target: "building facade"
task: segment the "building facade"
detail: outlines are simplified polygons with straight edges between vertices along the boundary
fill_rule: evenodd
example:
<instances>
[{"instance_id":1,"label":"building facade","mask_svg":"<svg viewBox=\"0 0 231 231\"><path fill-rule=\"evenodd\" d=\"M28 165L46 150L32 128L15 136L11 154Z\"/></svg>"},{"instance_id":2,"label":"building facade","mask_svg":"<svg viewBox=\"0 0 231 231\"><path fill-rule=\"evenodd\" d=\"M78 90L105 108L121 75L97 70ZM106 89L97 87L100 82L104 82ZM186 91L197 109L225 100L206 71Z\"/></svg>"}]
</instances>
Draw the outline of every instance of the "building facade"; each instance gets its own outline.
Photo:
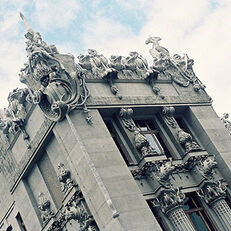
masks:
<instances>
[{"instance_id":1,"label":"building facade","mask_svg":"<svg viewBox=\"0 0 231 231\"><path fill-rule=\"evenodd\" d=\"M0 230L5 231L66 231L78 230L85 231L211 231L231 231L230 186L231 137L225 127L212 108L212 101L206 92L204 86L193 71L193 60L186 55L170 55L169 51L159 44L160 38L151 36L145 43L153 45L149 52L153 58L153 66L148 66L146 59L133 50L127 57L112 55L109 60L91 48L87 54L80 54L76 63L72 55L60 54L55 46L46 44L39 33L33 30L21 13L27 31L25 35L28 61L20 71L20 81L26 84L26 89L14 89L8 96L9 105L0 118L0 192Z\"/></svg>"}]
</instances>

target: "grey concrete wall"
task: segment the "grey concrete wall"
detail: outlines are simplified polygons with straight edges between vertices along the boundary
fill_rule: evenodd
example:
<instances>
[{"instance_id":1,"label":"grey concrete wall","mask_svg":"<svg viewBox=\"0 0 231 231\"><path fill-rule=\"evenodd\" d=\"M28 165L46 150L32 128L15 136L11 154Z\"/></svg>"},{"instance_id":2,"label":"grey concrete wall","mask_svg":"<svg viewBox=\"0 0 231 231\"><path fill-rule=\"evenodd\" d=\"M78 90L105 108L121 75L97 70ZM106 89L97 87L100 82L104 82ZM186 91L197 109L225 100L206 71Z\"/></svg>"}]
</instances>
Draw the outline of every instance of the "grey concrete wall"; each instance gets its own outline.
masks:
<instances>
[{"instance_id":1,"label":"grey concrete wall","mask_svg":"<svg viewBox=\"0 0 231 231\"><path fill-rule=\"evenodd\" d=\"M198 138L202 144L209 154L215 155L218 163L218 167L221 173L229 185L231 185L231 145L231 137L225 129L224 125L211 106L190 106L190 109L187 114L187 119L190 124L193 128Z\"/></svg>"},{"instance_id":2,"label":"grey concrete wall","mask_svg":"<svg viewBox=\"0 0 231 231\"><path fill-rule=\"evenodd\" d=\"M128 231L143 230L161 230L151 211L148 206L131 174L126 165L121 155L109 133L100 115L97 110L91 110L90 112L93 117L94 124L92 126L86 123L85 119L82 112L77 110L70 113L71 125L67 125L67 120L57 124L54 129L55 133L63 142L67 155L67 161L71 167L75 169L77 181L83 193L87 203L101 231L111 231L109 230L117 231L124 230ZM92 161L107 190L116 209L120 214L118 218L112 218L112 211L107 204L106 199L95 178L87 160L84 155L84 151L81 147L81 143ZM72 125L78 134L80 139L80 144L76 139L74 132L70 128Z\"/></svg>"}]
</instances>

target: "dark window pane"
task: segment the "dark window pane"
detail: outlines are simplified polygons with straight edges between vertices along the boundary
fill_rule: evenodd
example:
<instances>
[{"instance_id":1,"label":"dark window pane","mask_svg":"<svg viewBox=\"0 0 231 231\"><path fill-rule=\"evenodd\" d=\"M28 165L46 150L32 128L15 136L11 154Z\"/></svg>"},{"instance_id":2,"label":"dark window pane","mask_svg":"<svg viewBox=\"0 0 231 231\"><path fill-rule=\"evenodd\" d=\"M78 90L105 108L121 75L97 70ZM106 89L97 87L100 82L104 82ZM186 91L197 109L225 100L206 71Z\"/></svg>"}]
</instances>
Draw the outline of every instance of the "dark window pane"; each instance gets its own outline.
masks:
<instances>
[{"instance_id":1,"label":"dark window pane","mask_svg":"<svg viewBox=\"0 0 231 231\"><path fill-rule=\"evenodd\" d=\"M212 222L209 218L205 212L206 211L202 211L200 212L203 217L205 221L209 227L211 231L216 231L215 227L212 225Z\"/></svg>"},{"instance_id":2,"label":"dark window pane","mask_svg":"<svg viewBox=\"0 0 231 231\"><path fill-rule=\"evenodd\" d=\"M11 224L7 229L6 231L12 231L13 230Z\"/></svg>"},{"instance_id":3,"label":"dark window pane","mask_svg":"<svg viewBox=\"0 0 231 231\"><path fill-rule=\"evenodd\" d=\"M16 219L21 231L26 231L26 228L21 216L19 212L16 217Z\"/></svg>"},{"instance_id":4,"label":"dark window pane","mask_svg":"<svg viewBox=\"0 0 231 231\"><path fill-rule=\"evenodd\" d=\"M196 230L203 231L210 231L206 226L199 213L200 212L196 212L189 214L189 215L192 222L196 228Z\"/></svg>"},{"instance_id":5,"label":"dark window pane","mask_svg":"<svg viewBox=\"0 0 231 231\"><path fill-rule=\"evenodd\" d=\"M193 202L191 197L186 197L184 201L183 207L185 211L186 210L187 211L188 210L196 208L195 204Z\"/></svg>"}]
</instances>

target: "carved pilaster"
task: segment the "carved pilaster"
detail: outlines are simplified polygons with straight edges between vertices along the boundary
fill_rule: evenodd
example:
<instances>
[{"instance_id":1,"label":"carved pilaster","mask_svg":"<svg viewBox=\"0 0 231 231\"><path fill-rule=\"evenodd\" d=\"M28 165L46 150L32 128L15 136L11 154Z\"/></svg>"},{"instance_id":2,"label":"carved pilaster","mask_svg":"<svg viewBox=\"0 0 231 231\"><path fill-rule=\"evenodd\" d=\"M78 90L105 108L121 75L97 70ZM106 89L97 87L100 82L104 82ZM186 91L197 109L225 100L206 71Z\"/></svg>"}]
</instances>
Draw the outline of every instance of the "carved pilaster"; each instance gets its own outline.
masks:
<instances>
[{"instance_id":1,"label":"carved pilaster","mask_svg":"<svg viewBox=\"0 0 231 231\"><path fill-rule=\"evenodd\" d=\"M227 231L231 230L231 210L226 201L225 202L226 192L226 186L221 182L223 181L207 181L204 185L197 193L211 208L215 213L223 225L225 229L225 231Z\"/></svg>"},{"instance_id":2,"label":"carved pilaster","mask_svg":"<svg viewBox=\"0 0 231 231\"><path fill-rule=\"evenodd\" d=\"M177 231L195 231L195 230L188 218L184 211L182 207L179 207L173 210L168 213L168 217L173 226L176 230Z\"/></svg>"},{"instance_id":3,"label":"carved pilaster","mask_svg":"<svg viewBox=\"0 0 231 231\"><path fill-rule=\"evenodd\" d=\"M163 213L167 216L170 221L175 229L178 231L195 231L195 230L190 222L183 209L182 206L185 196L178 187L175 189L165 189L161 191L158 195L152 202L154 206L155 207L159 207Z\"/></svg>"},{"instance_id":4,"label":"carved pilaster","mask_svg":"<svg viewBox=\"0 0 231 231\"><path fill-rule=\"evenodd\" d=\"M38 197L38 207L40 211L41 215L41 217L44 227L50 219L54 216L54 214L50 207L50 201L45 197L44 193L41 192Z\"/></svg>"},{"instance_id":5,"label":"carved pilaster","mask_svg":"<svg viewBox=\"0 0 231 231\"><path fill-rule=\"evenodd\" d=\"M223 230L227 231L231 230L231 210L229 206L225 200L223 199L221 199L211 204L211 207L223 225L225 229Z\"/></svg>"},{"instance_id":6,"label":"carved pilaster","mask_svg":"<svg viewBox=\"0 0 231 231\"><path fill-rule=\"evenodd\" d=\"M71 178L71 172L69 170L65 169L65 167L63 163L59 163L58 168L59 171L58 178L61 184L61 189L64 193L65 194L69 192L72 188L73 187L76 185Z\"/></svg>"}]
</instances>

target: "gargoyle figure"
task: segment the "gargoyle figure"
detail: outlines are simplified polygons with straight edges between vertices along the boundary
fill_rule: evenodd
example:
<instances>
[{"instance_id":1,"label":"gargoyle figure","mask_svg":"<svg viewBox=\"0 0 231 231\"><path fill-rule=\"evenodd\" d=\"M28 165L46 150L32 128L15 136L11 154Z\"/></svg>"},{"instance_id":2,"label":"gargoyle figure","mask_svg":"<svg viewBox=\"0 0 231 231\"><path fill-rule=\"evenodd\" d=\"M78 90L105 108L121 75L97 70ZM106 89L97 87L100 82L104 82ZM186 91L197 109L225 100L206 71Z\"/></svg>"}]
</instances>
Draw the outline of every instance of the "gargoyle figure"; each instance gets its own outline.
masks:
<instances>
[{"instance_id":1,"label":"gargoyle figure","mask_svg":"<svg viewBox=\"0 0 231 231\"><path fill-rule=\"evenodd\" d=\"M131 108L121 108L120 113L120 115L122 119L122 121L124 125L129 131L134 132L136 129L137 131L137 128L132 118L133 113L133 109Z\"/></svg>"},{"instance_id":2,"label":"gargoyle figure","mask_svg":"<svg viewBox=\"0 0 231 231\"><path fill-rule=\"evenodd\" d=\"M141 150L142 157L148 156L151 155L157 155L157 154L156 150L153 149L149 143L149 142L145 136L138 131L135 131L134 134L136 147L140 152Z\"/></svg>"},{"instance_id":3,"label":"gargoyle figure","mask_svg":"<svg viewBox=\"0 0 231 231\"><path fill-rule=\"evenodd\" d=\"M92 74L97 77L100 78L106 77L105 76L109 73L113 71L111 70L113 69L109 68L107 59L102 55L99 55L96 50L92 49L88 49L88 53L89 54L85 55L80 54L78 57L79 61L79 64L83 69L86 73L86 75Z\"/></svg>"},{"instance_id":4,"label":"gargoyle figure","mask_svg":"<svg viewBox=\"0 0 231 231\"><path fill-rule=\"evenodd\" d=\"M144 79L148 77L149 75L153 73L153 69L152 71L148 66L147 60L137 53L138 52L133 51L131 52L130 52L128 57L125 60L125 69L128 70L129 70L139 76Z\"/></svg>"},{"instance_id":5,"label":"gargoyle figure","mask_svg":"<svg viewBox=\"0 0 231 231\"><path fill-rule=\"evenodd\" d=\"M188 153L192 151L194 151L201 150L200 146L194 141L193 140L191 134L187 133L180 128L177 128L177 133L178 139L181 145L184 146L186 153Z\"/></svg>"},{"instance_id":6,"label":"gargoyle figure","mask_svg":"<svg viewBox=\"0 0 231 231\"><path fill-rule=\"evenodd\" d=\"M179 85L184 87L188 87L190 83L192 84L194 89L197 93L200 89L204 89L205 87L200 81L195 74L192 68L194 61L187 56L187 54L184 54L182 58L180 55L176 54L171 57L168 50L165 48L159 45L160 37L150 37L146 40L146 44L152 43L153 45L152 49L150 50L149 51L153 58L153 68L159 72L160 73L162 73L169 78Z\"/></svg>"},{"instance_id":7,"label":"gargoyle figure","mask_svg":"<svg viewBox=\"0 0 231 231\"><path fill-rule=\"evenodd\" d=\"M118 56L112 55L110 58L110 62L109 67L114 69L119 72L124 70L125 68L125 58L122 56Z\"/></svg>"},{"instance_id":8,"label":"gargoyle figure","mask_svg":"<svg viewBox=\"0 0 231 231\"><path fill-rule=\"evenodd\" d=\"M92 216L86 206L86 202L82 199L78 200L80 199L74 194L74 195L71 199L63 209L62 211L62 215L66 221L69 221L73 219L77 221L79 223L81 231L98 231L98 228Z\"/></svg>"}]
</instances>

